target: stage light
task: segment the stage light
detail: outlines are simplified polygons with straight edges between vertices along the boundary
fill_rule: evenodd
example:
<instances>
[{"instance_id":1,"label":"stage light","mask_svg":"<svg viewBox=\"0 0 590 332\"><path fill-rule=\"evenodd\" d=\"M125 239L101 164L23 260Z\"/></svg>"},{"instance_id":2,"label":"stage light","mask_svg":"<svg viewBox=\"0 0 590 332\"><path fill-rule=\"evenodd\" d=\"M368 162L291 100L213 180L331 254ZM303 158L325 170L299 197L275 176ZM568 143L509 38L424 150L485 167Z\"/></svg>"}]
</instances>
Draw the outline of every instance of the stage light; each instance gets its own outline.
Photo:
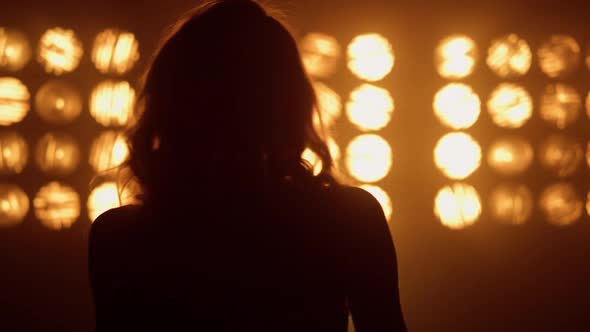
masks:
<instances>
[{"instance_id":1,"label":"stage light","mask_svg":"<svg viewBox=\"0 0 590 332\"><path fill-rule=\"evenodd\" d=\"M114 169L121 165L129 156L129 149L123 134L113 131L105 131L96 138L92 144L90 151L89 164L91 165L95 172L99 173Z\"/></svg>"},{"instance_id":2,"label":"stage light","mask_svg":"<svg viewBox=\"0 0 590 332\"><path fill-rule=\"evenodd\" d=\"M388 142L380 136L372 134L365 134L354 138L347 147L346 154L346 166L349 173L352 177L362 182L372 183L383 179L390 171L392 163L392 153L391 148Z\"/></svg>"},{"instance_id":3,"label":"stage light","mask_svg":"<svg viewBox=\"0 0 590 332\"><path fill-rule=\"evenodd\" d=\"M566 177L572 175L579 167L583 160L583 150L582 145L571 138L560 134L555 134L546 138L540 147L539 154L540 164L546 169L558 177Z\"/></svg>"},{"instance_id":4,"label":"stage light","mask_svg":"<svg viewBox=\"0 0 590 332\"><path fill-rule=\"evenodd\" d=\"M116 29L108 29L99 33L96 37L94 41L92 53L92 61L99 72L103 74L114 74L121 75L131 70L140 57L138 41L133 33Z\"/></svg>"},{"instance_id":5,"label":"stage light","mask_svg":"<svg viewBox=\"0 0 590 332\"><path fill-rule=\"evenodd\" d=\"M528 43L515 34L510 34L494 40L488 50L487 64L496 75L502 78L509 78L523 76L528 72L531 66L532 58L532 54Z\"/></svg>"},{"instance_id":6,"label":"stage light","mask_svg":"<svg viewBox=\"0 0 590 332\"><path fill-rule=\"evenodd\" d=\"M481 104L478 95L467 85L459 83L452 83L447 85L437 92L434 99L433 106L435 114L442 124L456 130L469 128L479 119Z\"/></svg>"},{"instance_id":7,"label":"stage light","mask_svg":"<svg viewBox=\"0 0 590 332\"><path fill-rule=\"evenodd\" d=\"M437 47L435 51L436 55L435 59L438 72L442 77L449 79L457 79L469 76L474 70L478 55L476 44L472 39L464 35L452 35L442 40Z\"/></svg>"},{"instance_id":8,"label":"stage light","mask_svg":"<svg viewBox=\"0 0 590 332\"><path fill-rule=\"evenodd\" d=\"M374 131L382 129L390 122L395 106L394 101L389 92L385 89L368 84L364 84L352 91L346 106L348 120L364 131Z\"/></svg>"},{"instance_id":9,"label":"stage light","mask_svg":"<svg viewBox=\"0 0 590 332\"><path fill-rule=\"evenodd\" d=\"M317 96L318 108L320 115L318 113L314 113L313 121L314 127L318 133L323 133L324 129L329 131L329 130L335 122L341 115L342 103L339 95L325 84L318 82L314 82L314 88Z\"/></svg>"},{"instance_id":10,"label":"stage light","mask_svg":"<svg viewBox=\"0 0 590 332\"><path fill-rule=\"evenodd\" d=\"M320 174L323 168L323 162L315 152L308 148L306 148L303 152L301 156L302 159L308 163L312 167L312 171L314 175L316 175Z\"/></svg>"},{"instance_id":11,"label":"stage light","mask_svg":"<svg viewBox=\"0 0 590 332\"><path fill-rule=\"evenodd\" d=\"M368 192L378 201L381 206L386 219L390 222L393 210L392 206L392 202L389 195L381 188L377 186L373 185L363 185L359 187Z\"/></svg>"},{"instance_id":12,"label":"stage light","mask_svg":"<svg viewBox=\"0 0 590 332\"><path fill-rule=\"evenodd\" d=\"M306 70L309 75L315 78L328 78L336 72L339 59L341 55L341 48L337 40L333 37L329 35L320 33L309 33L304 37L300 43L301 53L303 63Z\"/></svg>"},{"instance_id":13,"label":"stage light","mask_svg":"<svg viewBox=\"0 0 590 332\"><path fill-rule=\"evenodd\" d=\"M357 36L352 40L347 49L348 61L348 67L352 73L361 79L372 82L380 80L389 74L393 68L395 63L395 58L393 49L391 43L384 37L375 33L370 33Z\"/></svg>"},{"instance_id":14,"label":"stage light","mask_svg":"<svg viewBox=\"0 0 590 332\"><path fill-rule=\"evenodd\" d=\"M95 87L91 95L90 102L90 113L98 123L104 126L124 126L128 124L135 104L135 91L128 82L122 81L117 82L111 81L104 81Z\"/></svg>"},{"instance_id":15,"label":"stage light","mask_svg":"<svg viewBox=\"0 0 590 332\"><path fill-rule=\"evenodd\" d=\"M107 210L125 205L134 204L135 202L133 190L129 187L122 188L114 182L107 181L95 187L91 192L88 198L87 205L90 220L92 222L101 214Z\"/></svg>"},{"instance_id":16,"label":"stage light","mask_svg":"<svg viewBox=\"0 0 590 332\"><path fill-rule=\"evenodd\" d=\"M18 186L10 184L0 184L0 227L10 227L22 223L29 210L29 199L25 192Z\"/></svg>"},{"instance_id":17,"label":"stage light","mask_svg":"<svg viewBox=\"0 0 590 332\"><path fill-rule=\"evenodd\" d=\"M0 125L4 126L8 126L22 121L30 109L30 93L26 86L18 79L10 77L0 77Z\"/></svg>"},{"instance_id":18,"label":"stage light","mask_svg":"<svg viewBox=\"0 0 590 332\"><path fill-rule=\"evenodd\" d=\"M552 84L547 86L541 98L540 112L542 119L560 129L563 129L575 122L578 118L582 105L582 101L580 96L574 88L565 84L558 83L556 84Z\"/></svg>"},{"instance_id":19,"label":"stage light","mask_svg":"<svg viewBox=\"0 0 590 332\"><path fill-rule=\"evenodd\" d=\"M488 164L498 173L503 175L512 176L520 174L527 170L530 166L534 158L534 152L533 148L529 142L522 138L514 136L508 136L506 137L495 140L490 147L487 158Z\"/></svg>"},{"instance_id":20,"label":"stage light","mask_svg":"<svg viewBox=\"0 0 590 332\"><path fill-rule=\"evenodd\" d=\"M73 172L78 166L80 158L80 153L79 148L75 140L68 135L60 133L52 133L50 132L41 137L36 147L36 161L38 166L44 173L52 175L65 176Z\"/></svg>"},{"instance_id":21,"label":"stage light","mask_svg":"<svg viewBox=\"0 0 590 332\"><path fill-rule=\"evenodd\" d=\"M341 150L339 146L333 138L329 137L327 140L327 145L331 156L334 163L338 163L341 157Z\"/></svg>"},{"instance_id":22,"label":"stage light","mask_svg":"<svg viewBox=\"0 0 590 332\"><path fill-rule=\"evenodd\" d=\"M539 64L542 71L548 76L552 78L564 78L578 69L580 62L580 47L576 40L570 36L556 34L558 35L552 35L548 40L543 43L538 51Z\"/></svg>"},{"instance_id":23,"label":"stage light","mask_svg":"<svg viewBox=\"0 0 590 332\"><path fill-rule=\"evenodd\" d=\"M20 174L26 165L28 160L28 146L24 138L15 131L0 131L0 174L6 175L7 174Z\"/></svg>"},{"instance_id":24,"label":"stage light","mask_svg":"<svg viewBox=\"0 0 590 332\"><path fill-rule=\"evenodd\" d=\"M479 219L482 211L482 207L480 198L475 188L467 184L461 183L456 183L451 186L446 186L439 191L436 196L434 212L444 226L454 230L459 230L472 225Z\"/></svg>"},{"instance_id":25,"label":"stage light","mask_svg":"<svg viewBox=\"0 0 590 332\"><path fill-rule=\"evenodd\" d=\"M454 132L443 136L438 142L434 151L434 158L436 166L443 174L452 179L464 179L471 175L474 171L478 169L481 163L482 153L480 146L470 135L460 132Z\"/></svg>"},{"instance_id":26,"label":"stage light","mask_svg":"<svg viewBox=\"0 0 590 332\"><path fill-rule=\"evenodd\" d=\"M31 59L32 51L29 43L25 35L21 32L17 30L0 27L0 70L4 70L14 72L21 70Z\"/></svg>"},{"instance_id":27,"label":"stage light","mask_svg":"<svg viewBox=\"0 0 590 332\"><path fill-rule=\"evenodd\" d=\"M492 93L488 100L487 104L488 110L494 123L500 127L509 128L520 128L531 118L533 110L533 106L531 98L527 91L523 88L515 84L507 83L501 83Z\"/></svg>"},{"instance_id":28,"label":"stage light","mask_svg":"<svg viewBox=\"0 0 590 332\"><path fill-rule=\"evenodd\" d=\"M534 203L532 194L526 186L522 185L514 185L504 184L496 187L492 192L490 196L490 213L495 219L501 222L516 225L522 225L531 217L533 210Z\"/></svg>"},{"instance_id":29,"label":"stage light","mask_svg":"<svg viewBox=\"0 0 590 332\"><path fill-rule=\"evenodd\" d=\"M57 75L74 71L78 66L83 54L82 44L75 35L74 31L60 28L53 28L45 32L41 38L38 50L38 60L44 68L47 73L51 73Z\"/></svg>"},{"instance_id":30,"label":"stage light","mask_svg":"<svg viewBox=\"0 0 590 332\"><path fill-rule=\"evenodd\" d=\"M46 83L40 88L35 97L35 102L36 110L40 117L48 123L55 125L65 125L70 123L80 115L82 110L83 104L82 98L80 94L74 86L67 82L62 80L53 80Z\"/></svg>"},{"instance_id":31,"label":"stage light","mask_svg":"<svg viewBox=\"0 0 590 332\"><path fill-rule=\"evenodd\" d=\"M540 200L540 209L549 223L558 226L564 226L571 225L580 218L583 212L583 203L575 189L571 184L563 182L559 182L548 187L542 192Z\"/></svg>"},{"instance_id":32,"label":"stage light","mask_svg":"<svg viewBox=\"0 0 590 332\"><path fill-rule=\"evenodd\" d=\"M77 192L72 188L58 182L52 182L42 187L36 195L33 201L35 215L45 227L54 230L58 230L70 228L75 221L79 218L81 210L80 198Z\"/></svg>"}]
</instances>

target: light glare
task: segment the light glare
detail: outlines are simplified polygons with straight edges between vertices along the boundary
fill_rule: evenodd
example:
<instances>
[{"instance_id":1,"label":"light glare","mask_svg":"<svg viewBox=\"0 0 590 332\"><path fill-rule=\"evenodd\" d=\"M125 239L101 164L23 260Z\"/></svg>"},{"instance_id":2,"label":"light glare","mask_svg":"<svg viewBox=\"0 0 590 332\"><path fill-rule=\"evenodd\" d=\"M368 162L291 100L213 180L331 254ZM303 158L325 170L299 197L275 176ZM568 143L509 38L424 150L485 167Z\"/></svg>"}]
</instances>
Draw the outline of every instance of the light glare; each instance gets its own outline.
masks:
<instances>
[{"instance_id":1,"label":"light glare","mask_svg":"<svg viewBox=\"0 0 590 332\"><path fill-rule=\"evenodd\" d=\"M451 83L439 90L435 96L433 106L435 114L441 123L446 126L456 130L469 128L479 119L481 104L478 95L474 92L472 88L467 85L459 83Z\"/></svg>"},{"instance_id":2,"label":"light glare","mask_svg":"<svg viewBox=\"0 0 590 332\"><path fill-rule=\"evenodd\" d=\"M520 128L531 118L533 110L533 106L531 98L527 91L523 88L515 84L507 83L502 83L493 91L487 103L488 110L494 123L500 127L509 128Z\"/></svg>"},{"instance_id":3,"label":"light glare","mask_svg":"<svg viewBox=\"0 0 590 332\"><path fill-rule=\"evenodd\" d=\"M474 70L478 55L476 44L472 39L464 35L452 35L442 40L436 49L436 63L439 74L443 77L449 79L457 79L469 76Z\"/></svg>"},{"instance_id":4,"label":"light glare","mask_svg":"<svg viewBox=\"0 0 590 332\"><path fill-rule=\"evenodd\" d=\"M438 142L434 151L434 158L436 166L443 174L452 179L464 179L468 177L479 168L481 162L482 152L478 143L468 134L460 132L454 132L443 136Z\"/></svg>"},{"instance_id":5,"label":"light glare","mask_svg":"<svg viewBox=\"0 0 590 332\"><path fill-rule=\"evenodd\" d=\"M531 66L532 58L532 54L528 43L515 34L510 34L494 40L488 50L487 64L496 75L502 78L507 78L523 76L528 72Z\"/></svg>"},{"instance_id":6,"label":"light glare","mask_svg":"<svg viewBox=\"0 0 590 332\"><path fill-rule=\"evenodd\" d=\"M480 198L475 188L467 184L461 183L456 183L450 186L445 186L436 194L434 212L444 226L454 230L459 230L472 225L479 219L482 211L482 207Z\"/></svg>"},{"instance_id":7,"label":"light glare","mask_svg":"<svg viewBox=\"0 0 590 332\"><path fill-rule=\"evenodd\" d=\"M34 210L36 216L45 227L54 230L58 230L70 228L80 215L81 208L80 203L80 198L77 192L72 188L58 182L51 182L40 189L33 201Z\"/></svg>"},{"instance_id":8,"label":"light glare","mask_svg":"<svg viewBox=\"0 0 590 332\"><path fill-rule=\"evenodd\" d=\"M384 37L375 33L356 36L351 42L348 47L347 53L348 57L348 67L352 73L361 79L372 82L381 80L390 73L394 66L395 62L394 52L391 43Z\"/></svg>"},{"instance_id":9,"label":"light glare","mask_svg":"<svg viewBox=\"0 0 590 332\"><path fill-rule=\"evenodd\" d=\"M368 84L363 84L352 92L346 106L347 112L347 116L350 122L354 124L362 130L367 131L376 131L385 127L390 121L395 108L393 100L389 92L385 89Z\"/></svg>"},{"instance_id":10,"label":"light glare","mask_svg":"<svg viewBox=\"0 0 590 332\"><path fill-rule=\"evenodd\" d=\"M4 126L8 126L22 121L29 111L30 109L30 93L26 86L18 79L10 77L0 77L0 125Z\"/></svg>"},{"instance_id":11,"label":"light glare","mask_svg":"<svg viewBox=\"0 0 590 332\"><path fill-rule=\"evenodd\" d=\"M43 66L46 72L58 75L65 73L74 71L78 66L83 54L82 44L75 35L74 31L60 28L53 28L45 32L41 38L39 46L38 60Z\"/></svg>"},{"instance_id":12,"label":"light glare","mask_svg":"<svg viewBox=\"0 0 590 332\"><path fill-rule=\"evenodd\" d=\"M391 148L388 142L380 136L372 134L358 136L351 141L346 150L346 164L349 174L356 179L360 181L369 183L376 182L384 178L390 171L392 163L392 153Z\"/></svg>"}]
</instances>

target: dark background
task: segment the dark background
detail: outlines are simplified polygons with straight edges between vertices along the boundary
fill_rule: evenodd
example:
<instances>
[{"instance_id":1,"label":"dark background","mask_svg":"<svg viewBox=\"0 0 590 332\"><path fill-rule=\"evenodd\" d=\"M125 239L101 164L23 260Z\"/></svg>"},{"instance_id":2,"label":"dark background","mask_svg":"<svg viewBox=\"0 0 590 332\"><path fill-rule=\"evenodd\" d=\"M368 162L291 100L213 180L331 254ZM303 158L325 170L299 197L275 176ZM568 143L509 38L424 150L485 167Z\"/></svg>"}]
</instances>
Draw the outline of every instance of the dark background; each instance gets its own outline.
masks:
<instances>
[{"instance_id":1,"label":"dark background","mask_svg":"<svg viewBox=\"0 0 590 332\"><path fill-rule=\"evenodd\" d=\"M527 40L533 51L552 33L567 33L575 37L586 52L590 39L588 16L590 4L583 1L400 1L274 0L275 4L287 13L298 37L311 30L333 34L344 47L355 35L366 32L379 32L390 39L396 52L396 63L392 74L378 84L389 89L397 102L393 122L379 133L391 142L394 153L394 166L391 174L380 183L391 195L394 203L392 228L398 251L402 301L409 329L415 331L590 331L590 244L590 219L587 214L571 226L560 228L548 224L537 210L527 224L517 227L496 223L484 214L477 224L462 231L452 231L439 224L432 212L433 199L438 189L449 182L435 168L432 161L432 150L437 140L446 132L433 115L431 105L434 94L446 82L437 76L433 63L433 52L439 40L452 33L465 33L475 39L483 55L493 37L514 31ZM93 315L86 271L86 256L89 221L84 216L69 231L51 231L38 224L30 212L25 222L16 228L0 230L0 329L4 331L91 331L93 326ZM92 87L104 78L93 69L88 54L94 36L105 28L118 27L134 32L140 40L142 62L124 78L135 82L161 35L162 29L197 1L68 1L64 0L40 1L20 0L0 4L0 25L24 30L34 44L46 29L56 26L74 28L84 44L86 53L78 70L63 77L78 84L86 99ZM492 186L508 181L524 182L533 191L536 200L544 187L556 180L536 164L523 176L516 179L501 178L484 165L467 181L478 189L485 205ZM484 104L490 92L500 82L480 60L474 75L464 80L478 92ZM86 150L100 128L91 118L86 108L82 116L68 129ZM492 139L506 132L493 126L484 108L477 124L468 130L480 143L485 152ZM30 164L21 176L2 180L20 183L30 197L49 179ZM543 75L535 60L531 72L516 82L526 86L536 103L544 86L553 81ZM519 131L537 147L543 138L556 131L543 123L537 115ZM33 62L15 76L24 81L33 93L52 76L44 74L37 63ZM48 128L32 111L24 121L14 127L34 143ZM327 83L345 98L350 91L361 82L343 69ZM92 173L84 164L78 173L62 180L80 189L84 203ZM584 66L565 81L577 88L584 98L590 88L590 71ZM585 163L569 180L584 198L590 188L590 171ZM590 135L590 119L584 114L568 132L586 146ZM341 146L356 133L347 127L342 134Z\"/></svg>"}]
</instances>

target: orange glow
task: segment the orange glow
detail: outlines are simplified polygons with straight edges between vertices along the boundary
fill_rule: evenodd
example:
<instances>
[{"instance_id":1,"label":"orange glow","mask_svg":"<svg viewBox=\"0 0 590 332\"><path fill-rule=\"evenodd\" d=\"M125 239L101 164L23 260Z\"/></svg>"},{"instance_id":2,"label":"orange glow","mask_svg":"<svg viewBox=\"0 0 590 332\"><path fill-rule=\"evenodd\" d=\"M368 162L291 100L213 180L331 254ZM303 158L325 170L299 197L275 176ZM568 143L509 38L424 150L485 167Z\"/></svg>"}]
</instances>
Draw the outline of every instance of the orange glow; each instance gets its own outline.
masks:
<instances>
[{"instance_id":1,"label":"orange glow","mask_svg":"<svg viewBox=\"0 0 590 332\"><path fill-rule=\"evenodd\" d=\"M571 225L581 217L584 205L577 192L571 184L563 182L559 182L548 187L542 192L540 200L540 209L549 223L558 226L564 226Z\"/></svg>"},{"instance_id":2,"label":"orange glow","mask_svg":"<svg viewBox=\"0 0 590 332\"><path fill-rule=\"evenodd\" d=\"M477 47L474 41L470 38L464 35L452 35L442 40L439 44L436 50L436 65L439 73L443 78L454 79L463 78L469 76L474 70L478 55Z\"/></svg>"},{"instance_id":3,"label":"orange glow","mask_svg":"<svg viewBox=\"0 0 590 332\"><path fill-rule=\"evenodd\" d=\"M348 57L348 67L352 73L361 79L372 82L381 80L390 73L394 66L395 62L394 52L391 43L384 37L374 32L369 34L359 35L352 40L348 47L347 53Z\"/></svg>"},{"instance_id":4,"label":"orange glow","mask_svg":"<svg viewBox=\"0 0 590 332\"><path fill-rule=\"evenodd\" d=\"M331 76L335 73L341 53L341 48L337 40L333 37L329 35L318 33L309 33L304 37L300 43L302 60L305 68L309 75L316 78L327 78Z\"/></svg>"},{"instance_id":5,"label":"orange glow","mask_svg":"<svg viewBox=\"0 0 590 332\"><path fill-rule=\"evenodd\" d=\"M541 145L539 153L540 164L546 169L559 177L566 177L572 175L579 167L583 160L583 150L582 145L571 138L560 134L548 136Z\"/></svg>"},{"instance_id":6,"label":"orange glow","mask_svg":"<svg viewBox=\"0 0 590 332\"><path fill-rule=\"evenodd\" d=\"M589 216L590 214L590 191L587 196L586 211Z\"/></svg>"},{"instance_id":7,"label":"orange glow","mask_svg":"<svg viewBox=\"0 0 590 332\"><path fill-rule=\"evenodd\" d=\"M29 199L25 192L19 186L8 184L0 184L0 228L15 226L22 223L29 210Z\"/></svg>"},{"instance_id":8,"label":"orange glow","mask_svg":"<svg viewBox=\"0 0 590 332\"><path fill-rule=\"evenodd\" d=\"M385 89L368 84L364 84L352 91L346 107L349 121L354 124L362 130L367 131L371 130L375 131L384 128L390 122L394 109L394 101L389 92Z\"/></svg>"},{"instance_id":9,"label":"orange glow","mask_svg":"<svg viewBox=\"0 0 590 332\"><path fill-rule=\"evenodd\" d=\"M39 46L38 56L38 60L43 66L46 72L58 75L65 73L74 71L78 66L83 54L82 44L77 38L73 30L68 30L60 28L53 28L45 32L41 38Z\"/></svg>"},{"instance_id":10,"label":"orange glow","mask_svg":"<svg viewBox=\"0 0 590 332\"><path fill-rule=\"evenodd\" d=\"M533 196L529 189L523 185L508 185L504 184L496 187L491 194L490 199L490 210L493 217L501 222L516 225L522 225L531 217L533 210Z\"/></svg>"},{"instance_id":11,"label":"orange glow","mask_svg":"<svg viewBox=\"0 0 590 332\"><path fill-rule=\"evenodd\" d=\"M128 124L135 104L135 91L128 82L122 81L117 82L111 81L104 81L94 88L90 100L90 112L96 121L104 126L123 126Z\"/></svg>"},{"instance_id":12,"label":"orange glow","mask_svg":"<svg viewBox=\"0 0 590 332\"><path fill-rule=\"evenodd\" d=\"M575 39L567 35L552 35L547 41L543 43L538 51L539 64L543 72L548 76L552 78L563 78L574 72L579 67L581 54L579 45Z\"/></svg>"},{"instance_id":13,"label":"orange glow","mask_svg":"<svg viewBox=\"0 0 590 332\"><path fill-rule=\"evenodd\" d=\"M541 99L540 112L541 116L544 120L560 129L563 129L575 122L578 118L582 105L582 101L580 96L574 88L565 84L558 83L549 85L546 87Z\"/></svg>"},{"instance_id":14,"label":"orange glow","mask_svg":"<svg viewBox=\"0 0 590 332\"><path fill-rule=\"evenodd\" d=\"M341 151L340 147L334 139L330 137L330 138L327 139L327 145L331 156L334 162L335 163L339 162L339 161L341 157Z\"/></svg>"},{"instance_id":15,"label":"orange glow","mask_svg":"<svg viewBox=\"0 0 590 332\"><path fill-rule=\"evenodd\" d=\"M369 183L376 182L384 178L390 171L392 164L392 153L391 148L388 142L380 136L371 134L358 136L351 141L346 150L346 166L348 171L351 176L360 181Z\"/></svg>"},{"instance_id":16,"label":"orange glow","mask_svg":"<svg viewBox=\"0 0 590 332\"><path fill-rule=\"evenodd\" d=\"M26 165L28 160L28 146L24 138L14 131L2 131L0 134L0 174L20 174Z\"/></svg>"},{"instance_id":17,"label":"orange glow","mask_svg":"<svg viewBox=\"0 0 590 332\"><path fill-rule=\"evenodd\" d=\"M533 106L531 98L527 91L520 86L509 83L502 83L493 91L487 103L488 110L494 123L500 127L509 128L520 128L531 118L533 110Z\"/></svg>"},{"instance_id":18,"label":"orange glow","mask_svg":"<svg viewBox=\"0 0 590 332\"><path fill-rule=\"evenodd\" d=\"M105 131L98 137L93 142L90 152L89 163L96 172L102 172L114 169L119 166L128 158L129 152L125 137L120 133L113 131Z\"/></svg>"},{"instance_id":19,"label":"orange glow","mask_svg":"<svg viewBox=\"0 0 590 332\"><path fill-rule=\"evenodd\" d=\"M135 203L134 194L132 190L128 187L122 189L116 182L104 182L92 190L88 198L87 205L90 220L93 222L99 215L108 210L121 206Z\"/></svg>"},{"instance_id":20,"label":"orange glow","mask_svg":"<svg viewBox=\"0 0 590 332\"><path fill-rule=\"evenodd\" d=\"M434 99L433 106L435 114L442 124L456 130L469 128L478 120L480 113L481 103L477 94L467 85L459 83L452 83L447 85L437 92Z\"/></svg>"},{"instance_id":21,"label":"orange glow","mask_svg":"<svg viewBox=\"0 0 590 332\"><path fill-rule=\"evenodd\" d=\"M510 136L495 140L490 147L487 158L489 165L497 172L501 174L511 176L523 173L525 171L529 168L534 158L534 152L533 148L529 142L521 138L512 136Z\"/></svg>"},{"instance_id":22,"label":"orange glow","mask_svg":"<svg viewBox=\"0 0 590 332\"><path fill-rule=\"evenodd\" d=\"M82 97L75 87L65 81L59 80L53 80L46 83L40 88L35 97L36 111L43 120L51 124L58 125L64 125L70 123L80 115L83 107Z\"/></svg>"},{"instance_id":23,"label":"orange glow","mask_svg":"<svg viewBox=\"0 0 590 332\"><path fill-rule=\"evenodd\" d=\"M315 128L318 133L323 133L324 129L329 131L337 119L341 117L342 111L342 104L340 96L325 84L315 81L314 86L318 102L318 107L320 114L318 117L318 113L314 113L313 123ZM319 120L321 115L321 121Z\"/></svg>"},{"instance_id":24,"label":"orange glow","mask_svg":"<svg viewBox=\"0 0 590 332\"><path fill-rule=\"evenodd\" d=\"M493 41L488 51L487 63L491 70L497 75L502 78L516 77L525 75L530 70L532 59L532 54L528 43L515 34L509 34Z\"/></svg>"},{"instance_id":25,"label":"orange glow","mask_svg":"<svg viewBox=\"0 0 590 332\"><path fill-rule=\"evenodd\" d=\"M392 206L392 202L388 193L381 188L377 186L371 185L363 185L359 187L368 192L375 197L375 198L380 204L383 210L385 216L388 221L391 221L392 214L393 210Z\"/></svg>"},{"instance_id":26,"label":"orange glow","mask_svg":"<svg viewBox=\"0 0 590 332\"><path fill-rule=\"evenodd\" d=\"M15 72L20 70L30 61L32 53L30 45L25 35L21 32L16 30L0 27L0 70L5 70Z\"/></svg>"},{"instance_id":27,"label":"orange glow","mask_svg":"<svg viewBox=\"0 0 590 332\"><path fill-rule=\"evenodd\" d=\"M587 146L586 156L586 160L589 167L590 167L590 141Z\"/></svg>"},{"instance_id":28,"label":"orange glow","mask_svg":"<svg viewBox=\"0 0 590 332\"><path fill-rule=\"evenodd\" d=\"M51 182L40 189L33 200L33 204L36 216L45 227L54 230L58 230L70 228L75 221L79 218L81 209L80 198L77 192L72 188L57 182Z\"/></svg>"},{"instance_id":29,"label":"orange glow","mask_svg":"<svg viewBox=\"0 0 590 332\"><path fill-rule=\"evenodd\" d=\"M78 166L80 158L80 153L78 145L74 139L68 135L59 133L48 133L41 137L41 138L37 144L35 154L37 165L46 174L65 176L73 172Z\"/></svg>"},{"instance_id":30,"label":"orange glow","mask_svg":"<svg viewBox=\"0 0 590 332\"><path fill-rule=\"evenodd\" d=\"M8 126L22 121L30 109L30 93L26 86L18 79L10 77L0 77L0 125L4 126Z\"/></svg>"},{"instance_id":31,"label":"orange glow","mask_svg":"<svg viewBox=\"0 0 590 332\"><path fill-rule=\"evenodd\" d=\"M454 132L443 136L438 142L434 151L434 159L437 167L443 174L452 179L464 179L468 177L479 168L482 156L482 152L478 143L468 134L460 132Z\"/></svg>"},{"instance_id":32,"label":"orange glow","mask_svg":"<svg viewBox=\"0 0 590 332\"><path fill-rule=\"evenodd\" d=\"M319 174L320 174L323 168L323 163L322 161L317 154L307 147L302 154L301 158L309 163L309 164L312 168L313 172L313 174L317 176Z\"/></svg>"},{"instance_id":33,"label":"orange glow","mask_svg":"<svg viewBox=\"0 0 590 332\"><path fill-rule=\"evenodd\" d=\"M92 60L97 69L104 74L114 74L121 75L129 71L139 59L138 41L133 33L122 31L115 29L107 29L98 34L95 39L92 54Z\"/></svg>"},{"instance_id":34,"label":"orange glow","mask_svg":"<svg viewBox=\"0 0 590 332\"><path fill-rule=\"evenodd\" d=\"M459 230L472 225L479 219L482 211L482 207L480 198L475 188L467 184L460 183L456 183L451 186L447 186L441 189L436 195L435 202L434 212L444 226L454 230Z\"/></svg>"}]
</instances>

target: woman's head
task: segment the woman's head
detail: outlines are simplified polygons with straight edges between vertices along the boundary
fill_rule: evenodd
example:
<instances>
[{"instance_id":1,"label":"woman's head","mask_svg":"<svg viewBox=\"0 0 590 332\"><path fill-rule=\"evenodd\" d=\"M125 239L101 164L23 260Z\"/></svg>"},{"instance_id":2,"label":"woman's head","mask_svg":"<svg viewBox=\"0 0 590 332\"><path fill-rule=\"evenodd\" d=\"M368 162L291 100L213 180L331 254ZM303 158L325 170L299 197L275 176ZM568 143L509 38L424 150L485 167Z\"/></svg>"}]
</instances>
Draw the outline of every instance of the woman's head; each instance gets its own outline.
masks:
<instances>
[{"instance_id":1,"label":"woman's head","mask_svg":"<svg viewBox=\"0 0 590 332\"><path fill-rule=\"evenodd\" d=\"M225 172L265 169L270 175L291 176L302 162L300 156L305 147L310 147L323 161L326 178L332 163L326 146L313 129L312 114L316 108L316 99L311 83L305 73L294 39L280 22L268 14L262 6L251 0L212 0L196 8L176 24L155 54L142 82L143 86L139 103L139 118L130 135L131 155L129 165L142 186L147 197L152 196L174 179L193 178L209 179Z\"/></svg>"}]
</instances>

